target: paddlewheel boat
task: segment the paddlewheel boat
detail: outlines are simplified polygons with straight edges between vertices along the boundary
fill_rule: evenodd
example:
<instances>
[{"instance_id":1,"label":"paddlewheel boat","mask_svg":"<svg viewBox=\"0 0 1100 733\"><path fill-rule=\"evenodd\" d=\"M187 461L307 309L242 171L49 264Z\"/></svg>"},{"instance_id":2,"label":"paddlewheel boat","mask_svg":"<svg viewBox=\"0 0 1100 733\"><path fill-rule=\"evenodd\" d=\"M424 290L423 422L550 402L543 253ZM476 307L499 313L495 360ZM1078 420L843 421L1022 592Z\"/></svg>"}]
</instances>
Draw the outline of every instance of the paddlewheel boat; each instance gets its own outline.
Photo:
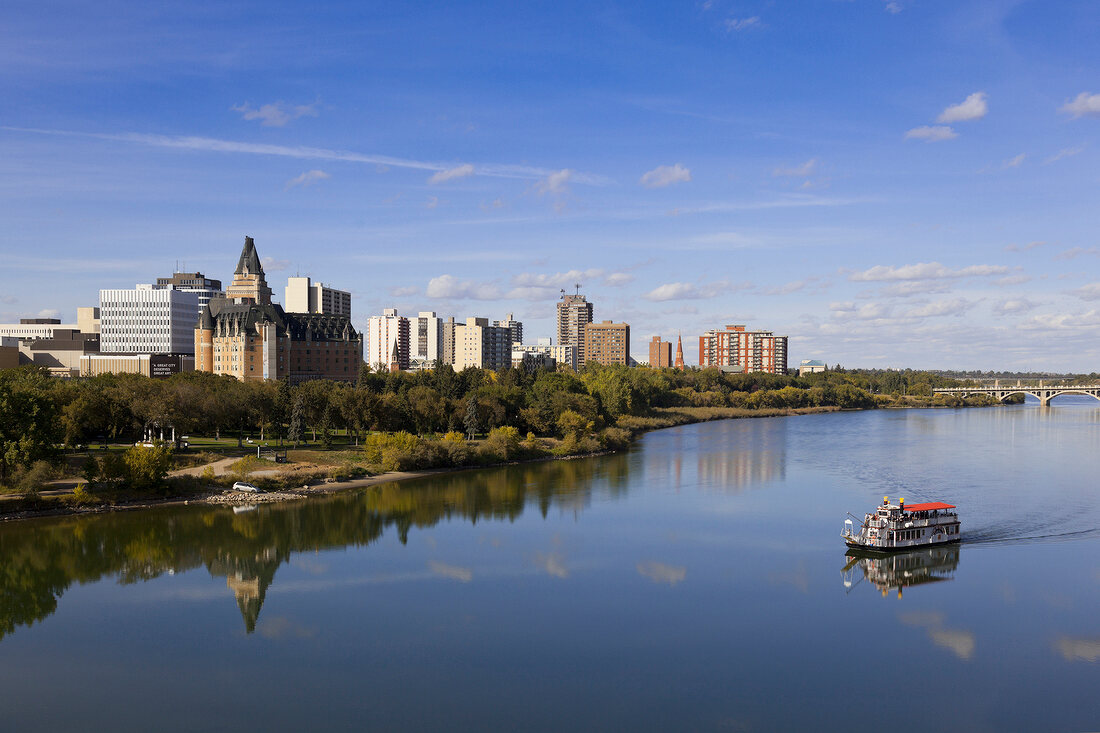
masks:
<instances>
[{"instance_id":1,"label":"paddlewheel boat","mask_svg":"<svg viewBox=\"0 0 1100 733\"><path fill-rule=\"evenodd\" d=\"M856 531L852 519L859 521L855 516L845 521L843 536L848 546L857 549L880 552L891 552L956 542L960 541L960 523L954 505L938 502L931 502L906 505L903 498L895 505L889 503L888 497L884 497L883 502L872 512L867 513Z\"/></svg>"}]
</instances>

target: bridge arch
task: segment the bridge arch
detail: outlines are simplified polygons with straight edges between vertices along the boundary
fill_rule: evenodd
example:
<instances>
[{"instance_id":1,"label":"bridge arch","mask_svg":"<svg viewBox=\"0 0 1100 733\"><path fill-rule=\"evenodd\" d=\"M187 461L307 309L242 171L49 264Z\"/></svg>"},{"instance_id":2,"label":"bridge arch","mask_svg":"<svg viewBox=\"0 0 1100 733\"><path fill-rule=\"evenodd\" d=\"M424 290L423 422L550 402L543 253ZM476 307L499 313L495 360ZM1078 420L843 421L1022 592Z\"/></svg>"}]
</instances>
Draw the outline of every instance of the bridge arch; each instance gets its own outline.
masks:
<instances>
[{"instance_id":1,"label":"bridge arch","mask_svg":"<svg viewBox=\"0 0 1100 733\"><path fill-rule=\"evenodd\" d=\"M1071 389L1064 389L1062 390L1057 390L1053 391L1048 398L1048 401L1056 397L1063 395L1082 395L1092 397L1100 402L1100 394L1094 391Z\"/></svg>"}]
</instances>

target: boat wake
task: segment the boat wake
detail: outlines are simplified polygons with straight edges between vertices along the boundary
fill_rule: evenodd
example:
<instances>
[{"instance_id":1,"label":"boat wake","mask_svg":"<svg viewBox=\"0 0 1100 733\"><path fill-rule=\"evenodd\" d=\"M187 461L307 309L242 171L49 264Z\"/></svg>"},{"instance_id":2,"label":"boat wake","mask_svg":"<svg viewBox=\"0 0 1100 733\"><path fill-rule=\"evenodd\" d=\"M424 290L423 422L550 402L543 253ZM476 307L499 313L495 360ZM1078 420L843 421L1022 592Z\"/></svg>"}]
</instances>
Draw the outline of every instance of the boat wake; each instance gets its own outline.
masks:
<instances>
[{"instance_id":1,"label":"boat wake","mask_svg":"<svg viewBox=\"0 0 1100 733\"><path fill-rule=\"evenodd\" d=\"M1029 534L1023 534L999 528L992 528L966 532L964 531L961 542L967 545L995 545L1026 544L1056 542L1065 542L1100 537L1100 528L1091 528L1059 532L1041 533L1041 528L1037 533ZM1034 527L1031 532L1036 532Z\"/></svg>"}]
</instances>

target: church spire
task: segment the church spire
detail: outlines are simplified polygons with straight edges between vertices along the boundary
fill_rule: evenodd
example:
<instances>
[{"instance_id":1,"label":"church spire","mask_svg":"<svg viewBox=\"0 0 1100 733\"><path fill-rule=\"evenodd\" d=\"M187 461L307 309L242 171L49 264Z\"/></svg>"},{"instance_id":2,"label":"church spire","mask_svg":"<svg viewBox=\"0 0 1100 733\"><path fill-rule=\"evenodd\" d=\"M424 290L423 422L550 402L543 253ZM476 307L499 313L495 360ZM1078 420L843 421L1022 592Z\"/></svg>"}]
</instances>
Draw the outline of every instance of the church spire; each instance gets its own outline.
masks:
<instances>
[{"instance_id":1,"label":"church spire","mask_svg":"<svg viewBox=\"0 0 1100 733\"><path fill-rule=\"evenodd\" d=\"M682 341L681 335L678 333L676 353L674 364L674 368L683 371L686 369L683 356Z\"/></svg>"}]
</instances>

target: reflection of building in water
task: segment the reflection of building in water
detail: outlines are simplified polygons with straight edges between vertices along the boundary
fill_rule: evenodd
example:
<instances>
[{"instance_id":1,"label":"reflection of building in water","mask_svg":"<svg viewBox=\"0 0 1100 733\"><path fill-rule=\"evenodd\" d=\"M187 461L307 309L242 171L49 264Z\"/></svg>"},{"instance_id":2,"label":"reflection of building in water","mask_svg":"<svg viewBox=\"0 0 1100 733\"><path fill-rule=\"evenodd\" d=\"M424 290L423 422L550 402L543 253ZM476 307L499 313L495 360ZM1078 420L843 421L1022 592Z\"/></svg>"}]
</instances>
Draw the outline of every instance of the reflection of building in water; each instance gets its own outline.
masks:
<instances>
[{"instance_id":1,"label":"reflection of building in water","mask_svg":"<svg viewBox=\"0 0 1100 733\"><path fill-rule=\"evenodd\" d=\"M959 560L959 544L953 544L925 548L915 551L885 554L880 553L870 554L852 550L847 556L849 561L843 569L845 587L853 587L852 576L854 567L858 565L866 579L876 586L884 596L895 588L900 598L904 588L921 584L952 579Z\"/></svg>"},{"instance_id":2,"label":"reflection of building in water","mask_svg":"<svg viewBox=\"0 0 1100 733\"><path fill-rule=\"evenodd\" d=\"M700 451L697 461L698 482L705 488L714 487L725 492L738 492L754 485L785 478L786 456L786 419L774 420L775 425L756 430L733 441L729 441L723 450Z\"/></svg>"},{"instance_id":3,"label":"reflection of building in water","mask_svg":"<svg viewBox=\"0 0 1100 733\"><path fill-rule=\"evenodd\" d=\"M270 546L251 558L245 557L236 557L227 553L216 559L208 561L207 566L212 576L225 575L227 586L234 594L248 633L254 631L265 597L267 588L271 585L278 567L282 563L277 548Z\"/></svg>"}]
</instances>

